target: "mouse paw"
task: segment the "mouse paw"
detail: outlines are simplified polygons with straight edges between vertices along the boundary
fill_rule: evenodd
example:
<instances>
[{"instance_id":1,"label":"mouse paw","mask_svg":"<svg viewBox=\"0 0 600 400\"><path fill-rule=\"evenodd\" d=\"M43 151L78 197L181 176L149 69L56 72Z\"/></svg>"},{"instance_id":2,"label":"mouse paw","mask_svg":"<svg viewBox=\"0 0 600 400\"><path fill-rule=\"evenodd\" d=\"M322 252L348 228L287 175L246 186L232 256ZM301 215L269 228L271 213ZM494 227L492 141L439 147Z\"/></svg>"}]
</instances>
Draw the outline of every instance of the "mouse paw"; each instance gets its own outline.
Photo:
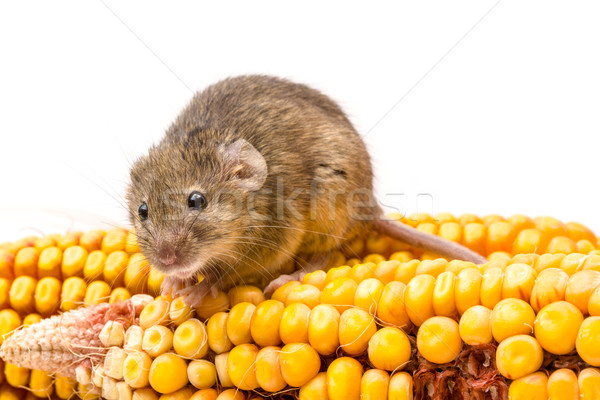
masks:
<instances>
[{"instance_id":1,"label":"mouse paw","mask_svg":"<svg viewBox=\"0 0 600 400\"><path fill-rule=\"evenodd\" d=\"M217 296L218 291L216 286L212 285L204 284L202 282L184 288L178 291L178 294L183 297L184 303L190 306L194 307L200 305L203 299L210 295L213 298Z\"/></svg>"},{"instance_id":2,"label":"mouse paw","mask_svg":"<svg viewBox=\"0 0 600 400\"><path fill-rule=\"evenodd\" d=\"M161 295L170 295L173 297L179 296L179 292L187 286L187 281L185 280L170 276L165 276L165 277L161 285Z\"/></svg>"},{"instance_id":3,"label":"mouse paw","mask_svg":"<svg viewBox=\"0 0 600 400\"><path fill-rule=\"evenodd\" d=\"M264 292L265 296L270 297L276 289L291 281L301 281L304 276L306 272L298 270L291 274L287 274L281 275L277 278L272 281L265 287Z\"/></svg>"}]
</instances>

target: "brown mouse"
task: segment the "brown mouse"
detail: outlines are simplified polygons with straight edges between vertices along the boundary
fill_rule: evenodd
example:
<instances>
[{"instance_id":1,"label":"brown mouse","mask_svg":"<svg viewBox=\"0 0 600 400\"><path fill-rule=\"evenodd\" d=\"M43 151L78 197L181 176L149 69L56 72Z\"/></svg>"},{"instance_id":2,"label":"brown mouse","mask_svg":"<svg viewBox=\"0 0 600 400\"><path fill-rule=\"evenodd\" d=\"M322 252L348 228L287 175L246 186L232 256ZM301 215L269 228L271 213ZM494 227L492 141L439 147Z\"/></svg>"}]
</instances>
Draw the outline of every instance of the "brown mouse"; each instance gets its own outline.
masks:
<instances>
[{"instance_id":1,"label":"brown mouse","mask_svg":"<svg viewBox=\"0 0 600 400\"><path fill-rule=\"evenodd\" d=\"M143 253L152 265L167 274L163 288L186 296L186 302L197 303L206 293L241 283L264 285L284 272L313 270L325 266L332 252L347 247L355 239L375 230L411 245L429 250L444 256L482 263L485 258L458 244L382 218L382 211L373 197L373 179L370 158L362 139L338 105L321 93L304 85L269 76L252 75L225 79L196 94L170 127L161 141L149 149L148 154L135 162L131 170L131 181L126 196L132 221ZM199 272L205 279L197 284L196 277Z\"/></svg>"}]
</instances>

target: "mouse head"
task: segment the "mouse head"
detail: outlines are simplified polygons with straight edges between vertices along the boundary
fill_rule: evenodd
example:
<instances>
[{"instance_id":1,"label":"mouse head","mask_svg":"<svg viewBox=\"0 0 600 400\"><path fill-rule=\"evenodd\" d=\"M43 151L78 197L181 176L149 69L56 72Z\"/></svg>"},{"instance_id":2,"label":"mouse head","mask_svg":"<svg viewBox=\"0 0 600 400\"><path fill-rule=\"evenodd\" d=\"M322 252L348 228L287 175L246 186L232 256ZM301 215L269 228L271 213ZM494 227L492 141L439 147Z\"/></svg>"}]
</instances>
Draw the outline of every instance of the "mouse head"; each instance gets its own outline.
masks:
<instances>
[{"instance_id":1,"label":"mouse head","mask_svg":"<svg viewBox=\"0 0 600 400\"><path fill-rule=\"evenodd\" d=\"M131 182L127 192L127 199L131 221L136 231L142 252L153 266L165 273L183 279L192 278L196 273L219 275L222 271L214 270L220 261L230 260L245 226L250 224L247 209L242 205L262 187L267 177L267 165L264 158L248 141L241 139L215 141L215 135L205 131L203 133L167 137L164 141L150 149L148 155L138 160L131 169Z\"/></svg>"}]
</instances>

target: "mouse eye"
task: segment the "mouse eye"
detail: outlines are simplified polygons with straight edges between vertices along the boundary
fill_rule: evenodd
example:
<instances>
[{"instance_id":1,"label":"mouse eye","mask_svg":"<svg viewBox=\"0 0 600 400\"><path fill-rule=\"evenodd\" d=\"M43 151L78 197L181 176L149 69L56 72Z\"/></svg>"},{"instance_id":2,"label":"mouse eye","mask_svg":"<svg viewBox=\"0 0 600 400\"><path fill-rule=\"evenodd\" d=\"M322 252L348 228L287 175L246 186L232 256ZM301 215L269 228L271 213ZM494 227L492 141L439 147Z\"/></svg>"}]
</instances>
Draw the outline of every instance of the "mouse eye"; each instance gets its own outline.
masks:
<instances>
[{"instance_id":1,"label":"mouse eye","mask_svg":"<svg viewBox=\"0 0 600 400\"><path fill-rule=\"evenodd\" d=\"M141 220L146 220L148 217L148 208L146 203L142 203L138 209L138 214Z\"/></svg>"},{"instance_id":2,"label":"mouse eye","mask_svg":"<svg viewBox=\"0 0 600 400\"><path fill-rule=\"evenodd\" d=\"M198 209L202 209L206 208L207 204L207 201L205 197L202 193L195 191L194 191L189 195L188 200L188 206L189 208Z\"/></svg>"}]
</instances>

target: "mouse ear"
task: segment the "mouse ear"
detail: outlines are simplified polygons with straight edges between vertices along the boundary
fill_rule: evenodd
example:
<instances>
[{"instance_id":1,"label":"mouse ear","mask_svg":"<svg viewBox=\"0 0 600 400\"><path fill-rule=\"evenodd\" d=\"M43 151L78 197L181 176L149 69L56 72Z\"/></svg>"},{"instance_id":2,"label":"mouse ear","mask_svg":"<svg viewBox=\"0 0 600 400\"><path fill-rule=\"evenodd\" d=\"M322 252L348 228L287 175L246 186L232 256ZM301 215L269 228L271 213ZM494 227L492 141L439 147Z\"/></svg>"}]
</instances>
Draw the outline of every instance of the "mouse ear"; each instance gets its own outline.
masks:
<instances>
[{"instance_id":1,"label":"mouse ear","mask_svg":"<svg viewBox=\"0 0 600 400\"><path fill-rule=\"evenodd\" d=\"M265 159L256 148L244 139L239 139L232 143L227 145L222 145L219 149L224 162L225 172L229 179L237 182L239 186L246 190L253 191L260 189L263 185L267 177L267 165Z\"/></svg>"}]
</instances>

